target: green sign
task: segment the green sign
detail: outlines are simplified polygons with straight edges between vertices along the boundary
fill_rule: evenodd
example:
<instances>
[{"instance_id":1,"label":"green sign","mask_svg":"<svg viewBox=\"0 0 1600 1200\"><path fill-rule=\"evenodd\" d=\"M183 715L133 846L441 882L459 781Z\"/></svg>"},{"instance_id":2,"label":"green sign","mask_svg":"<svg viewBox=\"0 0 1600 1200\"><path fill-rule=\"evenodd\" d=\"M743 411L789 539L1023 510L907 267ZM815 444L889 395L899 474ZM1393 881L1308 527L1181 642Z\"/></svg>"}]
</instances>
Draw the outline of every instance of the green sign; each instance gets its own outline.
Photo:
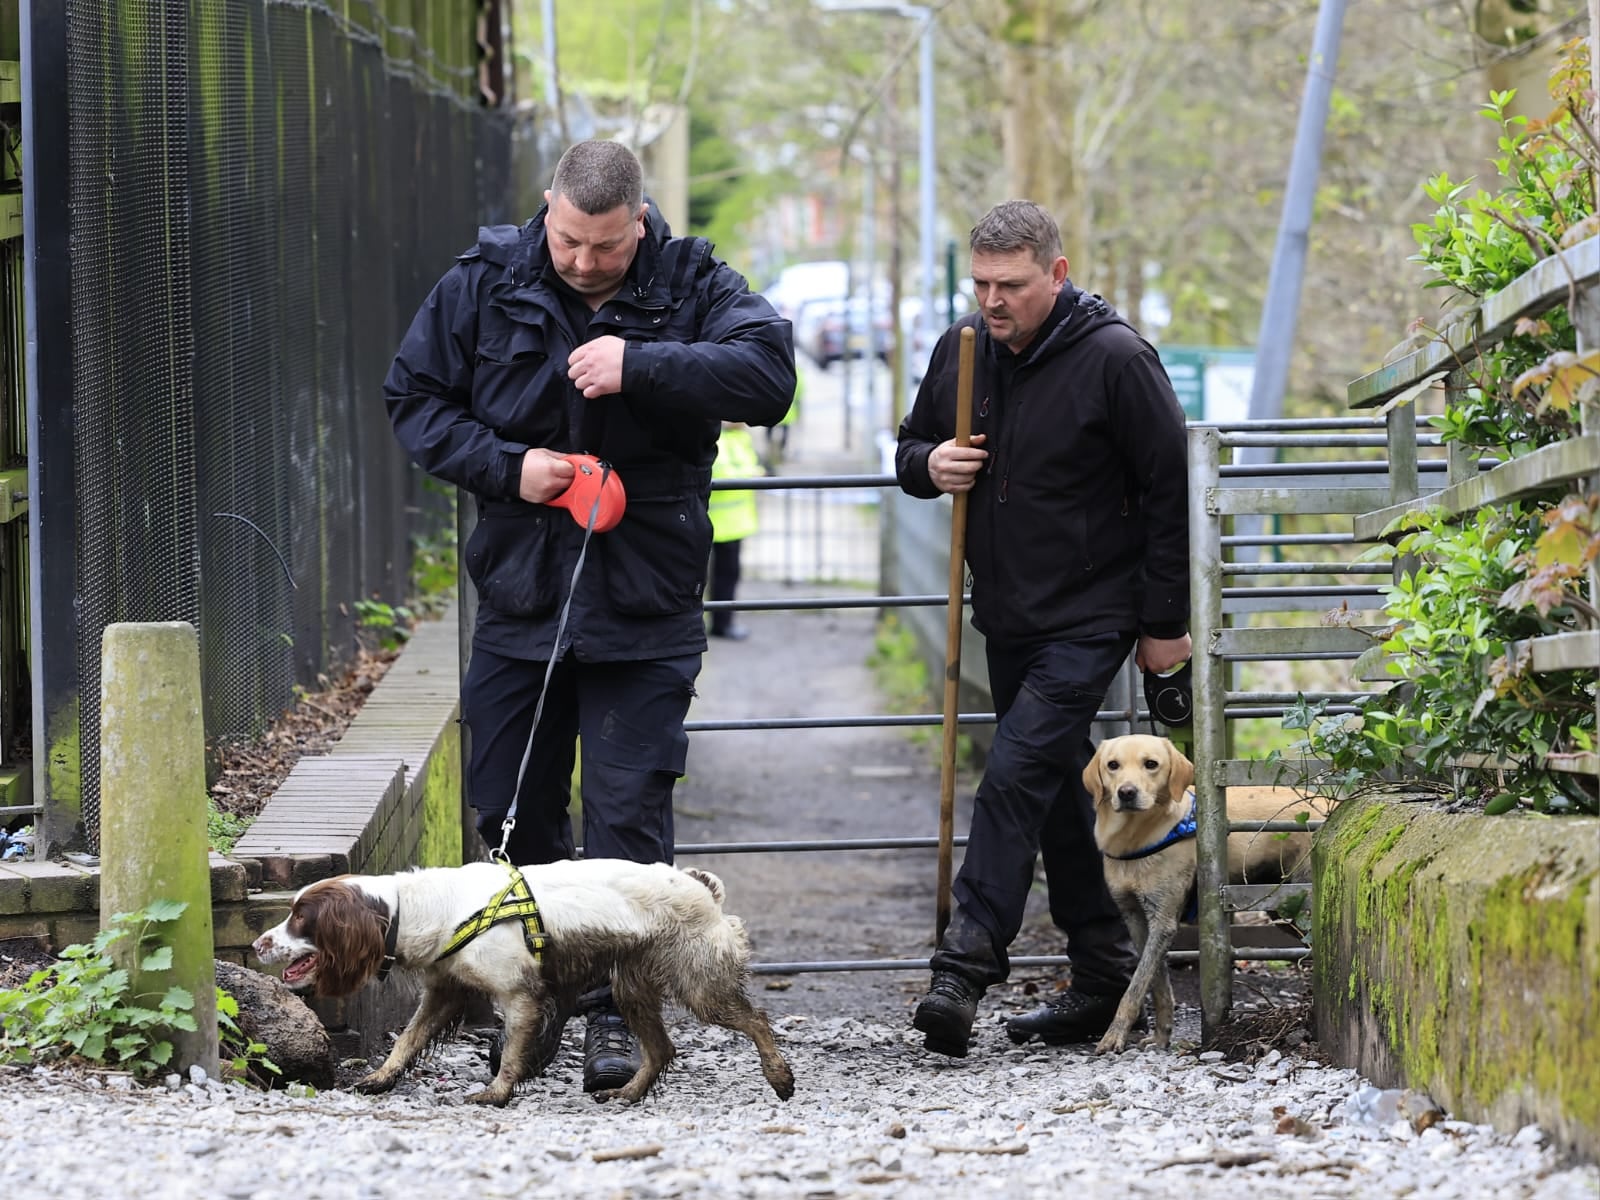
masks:
<instances>
[{"instance_id":1,"label":"green sign","mask_svg":"<svg viewBox=\"0 0 1600 1200\"><path fill-rule=\"evenodd\" d=\"M1251 349L1162 344L1158 347L1161 359L1187 419L1229 423L1248 419L1256 353Z\"/></svg>"}]
</instances>

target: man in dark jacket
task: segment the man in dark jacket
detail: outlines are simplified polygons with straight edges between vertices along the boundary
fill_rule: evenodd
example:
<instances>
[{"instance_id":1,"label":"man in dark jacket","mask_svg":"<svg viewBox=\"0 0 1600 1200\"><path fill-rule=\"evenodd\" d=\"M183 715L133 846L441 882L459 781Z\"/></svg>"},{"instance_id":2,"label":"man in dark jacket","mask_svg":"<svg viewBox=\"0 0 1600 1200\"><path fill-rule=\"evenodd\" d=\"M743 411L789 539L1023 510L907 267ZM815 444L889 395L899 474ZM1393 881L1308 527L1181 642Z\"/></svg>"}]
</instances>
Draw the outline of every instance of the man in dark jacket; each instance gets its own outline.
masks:
<instances>
[{"instance_id":1,"label":"man in dark jacket","mask_svg":"<svg viewBox=\"0 0 1600 1200\"><path fill-rule=\"evenodd\" d=\"M896 464L900 486L914 497L969 492L966 555L971 581L973 626L984 635L991 687L999 722L981 781L949 926L932 960L932 984L913 1021L931 1051L965 1057L978 1002L986 987L1008 976L1007 949L1020 928L1036 858L1043 844L1052 916L1068 933L1073 983L1050 1004L1007 1022L1013 1041L1081 1042L1104 1033L1135 964L1124 924L1106 889L1082 772L1092 754L1089 730L1109 683L1132 649L1146 671L1165 672L1189 658L1186 447L1183 414L1155 351L1107 303L1072 286L1054 219L1032 202L1012 201L994 207L970 233L971 272L980 311L960 321L937 343L912 411L899 430ZM959 329L976 328L971 447L954 442Z\"/></svg>"},{"instance_id":2,"label":"man in dark jacket","mask_svg":"<svg viewBox=\"0 0 1600 1200\"><path fill-rule=\"evenodd\" d=\"M506 850L513 864L545 863L575 854L568 804L577 745L581 745L584 854L643 862L673 861L672 789L685 769L687 740L683 725L706 644L701 604L712 535L706 501L722 420L768 425L782 419L796 386L791 327L699 238L674 237L643 196L641 165L620 142L592 141L571 146L558 163L545 205L524 226L489 227L437 284L407 331L384 386L396 437L421 468L474 494L479 519L462 553L480 602L461 703L471 742L466 785L485 842L499 847L507 812L516 811ZM621 1087L637 1064L637 1047L603 986L586 997L585 1090ZM554 506L575 478L571 452L588 453L611 465L626 491L626 513L612 530L584 538L589 509ZM560 1046L558 1022L538 1048L544 1066ZM547 695L535 716L552 658ZM560 644L556 633L571 593Z\"/></svg>"}]
</instances>

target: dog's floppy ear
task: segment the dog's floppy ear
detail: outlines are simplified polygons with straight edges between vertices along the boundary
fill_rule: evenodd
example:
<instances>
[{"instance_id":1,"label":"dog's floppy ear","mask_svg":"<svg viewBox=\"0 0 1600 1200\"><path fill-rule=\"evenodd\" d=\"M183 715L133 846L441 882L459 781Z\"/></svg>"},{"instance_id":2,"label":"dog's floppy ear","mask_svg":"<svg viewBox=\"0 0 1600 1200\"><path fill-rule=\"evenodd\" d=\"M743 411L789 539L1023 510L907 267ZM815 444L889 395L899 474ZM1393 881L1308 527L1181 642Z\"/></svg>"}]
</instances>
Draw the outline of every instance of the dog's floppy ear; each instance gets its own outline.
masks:
<instances>
[{"instance_id":1,"label":"dog's floppy ear","mask_svg":"<svg viewBox=\"0 0 1600 1200\"><path fill-rule=\"evenodd\" d=\"M1180 798L1193 787L1195 776L1195 769L1192 761L1175 746L1169 742L1170 765L1169 785L1172 798Z\"/></svg>"},{"instance_id":2,"label":"dog's floppy ear","mask_svg":"<svg viewBox=\"0 0 1600 1200\"><path fill-rule=\"evenodd\" d=\"M1101 801L1103 790L1101 784L1101 761L1105 743L1102 742L1084 770L1082 776L1082 782L1093 803L1098 805Z\"/></svg>"},{"instance_id":3,"label":"dog's floppy ear","mask_svg":"<svg viewBox=\"0 0 1600 1200\"><path fill-rule=\"evenodd\" d=\"M327 881L304 894L296 903L306 923L308 934L317 951L316 994L323 997L343 997L354 993L378 972L384 957L384 937L390 915L385 904L340 881Z\"/></svg>"}]
</instances>

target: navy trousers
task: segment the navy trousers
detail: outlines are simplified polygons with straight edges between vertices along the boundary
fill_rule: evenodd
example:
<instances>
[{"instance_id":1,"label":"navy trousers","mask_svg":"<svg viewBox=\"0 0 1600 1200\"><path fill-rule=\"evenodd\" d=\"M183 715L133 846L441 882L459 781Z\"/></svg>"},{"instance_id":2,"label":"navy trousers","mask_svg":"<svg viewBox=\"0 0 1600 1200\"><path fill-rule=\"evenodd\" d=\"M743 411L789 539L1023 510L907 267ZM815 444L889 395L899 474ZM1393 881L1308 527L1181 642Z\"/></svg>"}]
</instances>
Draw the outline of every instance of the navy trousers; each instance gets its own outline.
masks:
<instances>
[{"instance_id":1,"label":"navy trousers","mask_svg":"<svg viewBox=\"0 0 1600 1200\"><path fill-rule=\"evenodd\" d=\"M557 662L526 770L507 851L514 865L537 864L575 856L575 846L568 806L577 747L581 745L581 787L584 855L588 858L612 857L647 863L673 861L672 789L686 767L687 739L683 726L702 660L695 654L675 658L611 663ZM477 814L478 830L491 849L499 846L547 664L506 657L475 646L462 689L463 719L470 732L471 748L467 771L468 798Z\"/></svg>"},{"instance_id":2,"label":"navy trousers","mask_svg":"<svg viewBox=\"0 0 1600 1200\"><path fill-rule=\"evenodd\" d=\"M986 645L990 682L999 721L975 800L973 822L963 862L953 885L954 908L948 929L932 960L933 969L954 971L986 986L1004 980L1009 974L1008 948L1020 929L1038 855L1043 852L1052 918L1067 933L1074 989L1092 993L1121 994L1137 961L1124 922L1105 885L1101 857L1093 839L1093 808L1081 778L1094 750L1088 733L1110 683L1132 649L1135 635L1114 633L1026 646Z\"/></svg>"}]
</instances>

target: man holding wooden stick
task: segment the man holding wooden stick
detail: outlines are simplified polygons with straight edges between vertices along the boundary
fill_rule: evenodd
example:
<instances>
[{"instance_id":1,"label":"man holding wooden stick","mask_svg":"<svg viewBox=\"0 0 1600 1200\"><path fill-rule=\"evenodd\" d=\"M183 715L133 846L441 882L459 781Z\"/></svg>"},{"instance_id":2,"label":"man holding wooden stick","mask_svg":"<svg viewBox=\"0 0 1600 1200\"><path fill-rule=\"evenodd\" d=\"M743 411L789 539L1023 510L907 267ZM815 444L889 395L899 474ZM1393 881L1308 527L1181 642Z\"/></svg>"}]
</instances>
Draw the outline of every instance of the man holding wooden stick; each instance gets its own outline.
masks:
<instances>
[{"instance_id":1,"label":"man holding wooden stick","mask_svg":"<svg viewBox=\"0 0 1600 1200\"><path fill-rule=\"evenodd\" d=\"M1020 928L1037 856L1043 844L1053 917L1068 935L1072 985L1047 1005L1007 1022L1013 1041L1038 1036L1053 1044L1093 1040L1107 1028L1135 963L1127 931L1106 890L1081 772L1092 755L1089 731L1108 686L1131 650L1146 672L1165 672L1189 658L1186 434L1183 414L1155 350L1103 300L1071 285L1056 222L1035 203L1011 200L990 210L970 232L971 272L980 311L959 321L937 343L912 411L899 430L896 462L899 485L914 497L967 493L966 561L971 578L973 625L983 636L998 725L978 791L966 854L952 889L955 905L931 962L932 982L913 1019L930 1051L964 1058L982 992L1009 975L1008 948ZM959 330L976 329L970 445L955 437Z\"/></svg>"}]
</instances>

